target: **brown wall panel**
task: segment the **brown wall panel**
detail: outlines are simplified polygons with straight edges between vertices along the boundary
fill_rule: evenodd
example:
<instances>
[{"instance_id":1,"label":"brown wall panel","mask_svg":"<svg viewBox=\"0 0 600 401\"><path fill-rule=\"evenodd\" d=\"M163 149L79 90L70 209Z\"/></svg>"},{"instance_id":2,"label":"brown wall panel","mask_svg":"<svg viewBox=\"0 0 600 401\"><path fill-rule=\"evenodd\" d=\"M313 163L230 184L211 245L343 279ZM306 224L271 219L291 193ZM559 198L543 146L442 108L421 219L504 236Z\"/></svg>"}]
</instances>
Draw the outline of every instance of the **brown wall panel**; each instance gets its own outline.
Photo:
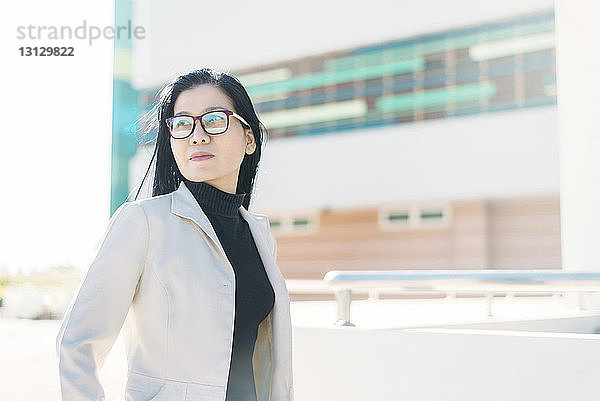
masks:
<instances>
[{"instance_id":1,"label":"brown wall panel","mask_svg":"<svg viewBox=\"0 0 600 401\"><path fill-rule=\"evenodd\" d=\"M322 279L325 273L331 270L376 270L413 269L560 268L560 227L559 202L558 198L530 198L499 200L465 200L452 202L451 209L452 217L449 226L441 228L423 228L398 231L385 231L378 226L378 208L329 210L319 215L319 229L313 234L293 235L274 232L278 246L278 264L287 278Z\"/></svg>"}]
</instances>

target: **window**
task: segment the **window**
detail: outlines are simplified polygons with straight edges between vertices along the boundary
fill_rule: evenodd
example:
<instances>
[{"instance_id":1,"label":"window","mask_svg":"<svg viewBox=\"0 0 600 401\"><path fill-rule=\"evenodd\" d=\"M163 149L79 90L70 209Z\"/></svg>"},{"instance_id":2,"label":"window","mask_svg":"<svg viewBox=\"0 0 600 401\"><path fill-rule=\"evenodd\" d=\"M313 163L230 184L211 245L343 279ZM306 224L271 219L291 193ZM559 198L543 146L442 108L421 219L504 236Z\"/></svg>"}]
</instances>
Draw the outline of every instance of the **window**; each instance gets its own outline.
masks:
<instances>
[{"instance_id":1,"label":"window","mask_svg":"<svg viewBox=\"0 0 600 401\"><path fill-rule=\"evenodd\" d=\"M318 213L313 211L297 211L295 212L269 214L270 227L273 234L282 235L309 235L318 231Z\"/></svg>"},{"instance_id":2,"label":"window","mask_svg":"<svg viewBox=\"0 0 600 401\"><path fill-rule=\"evenodd\" d=\"M380 228L385 231L393 231L418 229L447 228L451 223L451 205L447 203L417 203L415 204L385 205L381 207L378 213L378 223Z\"/></svg>"}]
</instances>

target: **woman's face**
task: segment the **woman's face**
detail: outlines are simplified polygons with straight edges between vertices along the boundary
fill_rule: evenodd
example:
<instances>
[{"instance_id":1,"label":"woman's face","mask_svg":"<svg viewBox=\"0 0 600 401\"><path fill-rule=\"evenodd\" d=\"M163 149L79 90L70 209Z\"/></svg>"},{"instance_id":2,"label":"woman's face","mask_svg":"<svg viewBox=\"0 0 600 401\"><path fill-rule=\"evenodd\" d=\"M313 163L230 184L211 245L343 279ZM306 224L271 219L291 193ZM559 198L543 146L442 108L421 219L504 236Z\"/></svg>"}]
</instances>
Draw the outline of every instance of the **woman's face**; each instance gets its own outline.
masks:
<instances>
[{"instance_id":1,"label":"woman's face","mask_svg":"<svg viewBox=\"0 0 600 401\"><path fill-rule=\"evenodd\" d=\"M187 180L198 182L205 182L226 192L232 193L236 192L239 169L245 154L252 154L255 149L255 140L251 129L243 126L237 118L230 116L228 130L222 134L212 136L206 133L198 120L192 134L184 139L175 139L170 136L170 144L176 162L180 171ZM211 85L205 84L181 92L174 104L174 114L182 113L197 116L213 108L226 109L237 113L230 98L220 89ZM204 159L191 160L192 154L199 151L208 152L215 156Z\"/></svg>"}]
</instances>

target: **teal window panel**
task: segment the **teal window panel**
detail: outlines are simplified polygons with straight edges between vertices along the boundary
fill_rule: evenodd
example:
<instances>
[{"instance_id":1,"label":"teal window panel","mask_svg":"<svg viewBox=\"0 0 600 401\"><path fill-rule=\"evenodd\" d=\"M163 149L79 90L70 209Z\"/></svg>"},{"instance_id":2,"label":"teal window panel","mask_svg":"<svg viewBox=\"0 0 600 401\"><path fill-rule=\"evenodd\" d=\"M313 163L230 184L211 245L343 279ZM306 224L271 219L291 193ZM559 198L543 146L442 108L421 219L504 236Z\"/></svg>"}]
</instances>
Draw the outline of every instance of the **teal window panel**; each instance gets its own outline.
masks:
<instances>
[{"instance_id":1,"label":"teal window panel","mask_svg":"<svg viewBox=\"0 0 600 401\"><path fill-rule=\"evenodd\" d=\"M367 47L363 47L350 52L355 55L364 54L371 52L375 52L397 47L399 42L406 45L425 40L430 41L442 39L448 37L453 37L462 36L473 33L484 33L490 31L517 26L552 21L555 19L554 10L552 9L539 13L520 16L521 17L507 19L495 22L487 23L477 26L473 26L460 28L447 32L428 34L417 38L413 38L405 40L386 43Z\"/></svg>"},{"instance_id":2,"label":"teal window panel","mask_svg":"<svg viewBox=\"0 0 600 401\"><path fill-rule=\"evenodd\" d=\"M425 220L442 219L443 217L444 216L442 211L438 211L436 212L430 211L432 212L422 212L420 215L421 219Z\"/></svg>"},{"instance_id":3,"label":"teal window panel","mask_svg":"<svg viewBox=\"0 0 600 401\"><path fill-rule=\"evenodd\" d=\"M371 96L383 94L384 88L382 84L374 84L356 91L343 90L338 92L335 97L337 101L342 101L363 96ZM284 102L283 107L281 107L281 102L277 102L271 101L257 104L257 109L260 113L283 109L292 108L296 105L303 102L303 96L292 96ZM521 70L526 71L542 70L555 67L555 60L552 56L540 59L535 59L522 63ZM513 63L510 64L492 65L488 68L487 75L490 78L501 76L514 74L517 70L517 66ZM454 76L454 83L459 84L477 80L480 74L480 70L476 69L458 71ZM446 74L426 76L423 82L423 89L437 86L441 86L451 76ZM413 80L397 81L391 87L391 92L401 92L412 91L414 84ZM308 105L323 104L326 95L323 93L312 93L307 101ZM552 74L546 78L544 83L549 84L556 84L555 74Z\"/></svg>"},{"instance_id":4,"label":"teal window panel","mask_svg":"<svg viewBox=\"0 0 600 401\"><path fill-rule=\"evenodd\" d=\"M384 112L399 112L418 108L431 107L435 111L435 106L444 105L448 103L458 103L477 99L490 98L496 94L496 86L493 82L487 81L467 84L454 87L450 87L427 90L419 93L412 92L405 94L382 97L376 100L375 104L378 109Z\"/></svg>"},{"instance_id":5,"label":"teal window panel","mask_svg":"<svg viewBox=\"0 0 600 401\"><path fill-rule=\"evenodd\" d=\"M543 83L546 85L552 85L556 84L556 74L554 73L550 73L552 74L546 74L543 78Z\"/></svg>"},{"instance_id":6,"label":"teal window panel","mask_svg":"<svg viewBox=\"0 0 600 401\"><path fill-rule=\"evenodd\" d=\"M364 116L367 112L367 103L362 99L348 100L350 101L328 103L320 105L277 111L268 113L264 113L259 116L265 125L272 128L277 128L299 126L316 123L339 120Z\"/></svg>"},{"instance_id":7,"label":"teal window panel","mask_svg":"<svg viewBox=\"0 0 600 401\"><path fill-rule=\"evenodd\" d=\"M276 93L283 93L303 89L308 89L346 82L359 81L389 75L394 75L423 69L426 62L422 59L415 59L405 60L387 64L373 66L338 72L322 72L294 77L285 81L278 82L260 85L247 88L248 93L252 96L265 96L272 95Z\"/></svg>"},{"instance_id":8,"label":"teal window panel","mask_svg":"<svg viewBox=\"0 0 600 401\"><path fill-rule=\"evenodd\" d=\"M293 221L293 225L296 226L308 226L309 222L307 219L294 219Z\"/></svg>"},{"instance_id":9,"label":"teal window panel","mask_svg":"<svg viewBox=\"0 0 600 401\"><path fill-rule=\"evenodd\" d=\"M406 222L408 221L410 217L408 213L390 213L388 216L388 220L394 222Z\"/></svg>"},{"instance_id":10,"label":"teal window panel","mask_svg":"<svg viewBox=\"0 0 600 401\"><path fill-rule=\"evenodd\" d=\"M469 47L474 45L497 40L512 38L516 36L523 36L546 32L554 32L554 21L544 21L540 23L536 23L518 27L510 27L482 33L474 33L466 35L437 40L429 41L425 40L419 43L414 42L409 45L403 45L401 41L396 48L388 49L376 53L370 54L371 53L349 56L332 60L327 60L324 64L325 71L342 71L363 66L372 66L383 63L385 60L398 61L407 59L423 57L428 54Z\"/></svg>"}]
</instances>

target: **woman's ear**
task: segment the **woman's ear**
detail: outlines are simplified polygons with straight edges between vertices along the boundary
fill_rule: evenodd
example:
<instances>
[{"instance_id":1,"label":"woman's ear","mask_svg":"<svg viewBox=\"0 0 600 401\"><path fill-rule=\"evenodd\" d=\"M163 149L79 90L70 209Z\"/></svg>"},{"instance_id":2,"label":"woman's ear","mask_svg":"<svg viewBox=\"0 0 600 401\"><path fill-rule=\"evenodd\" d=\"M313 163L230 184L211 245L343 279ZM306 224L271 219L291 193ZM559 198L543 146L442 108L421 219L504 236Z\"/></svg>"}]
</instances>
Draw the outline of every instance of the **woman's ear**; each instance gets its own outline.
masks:
<instances>
[{"instance_id":1,"label":"woman's ear","mask_svg":"<svg viewBox=\"0 0 600 401\"><path fill-rule=\"evenodd\" d=\"M253 154L256 148L256 144L254 136L252 131L249 127L246 133L246 153L249 154Z\"/></svg>"}]
</instances>

